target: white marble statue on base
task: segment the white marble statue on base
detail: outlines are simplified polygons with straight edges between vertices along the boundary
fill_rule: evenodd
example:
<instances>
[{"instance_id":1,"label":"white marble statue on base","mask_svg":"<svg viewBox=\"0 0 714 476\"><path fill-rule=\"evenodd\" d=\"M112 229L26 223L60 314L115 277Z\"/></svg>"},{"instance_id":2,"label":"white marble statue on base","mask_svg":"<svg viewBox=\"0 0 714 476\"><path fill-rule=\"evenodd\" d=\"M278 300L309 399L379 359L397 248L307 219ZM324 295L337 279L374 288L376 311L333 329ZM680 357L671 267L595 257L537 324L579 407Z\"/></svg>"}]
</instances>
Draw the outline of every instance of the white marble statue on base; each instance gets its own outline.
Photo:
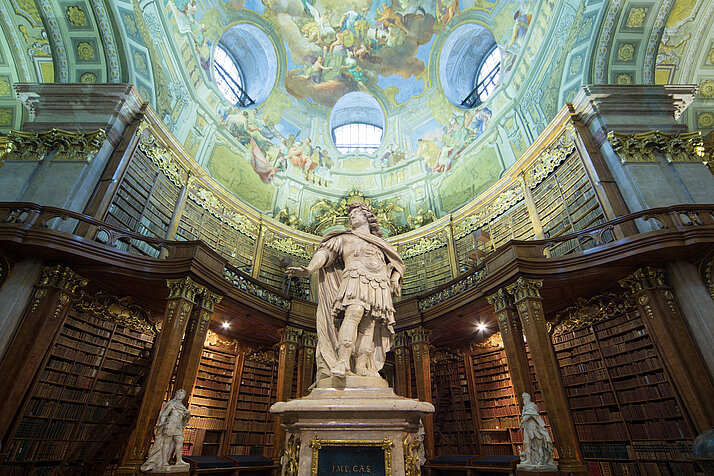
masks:
<instances>
[{"instance_id":1,"label":"white marble statue on base","mask_svg":"<svg viewBox=\"0 0 714 476\"><path fill-rule=\"evenodd\" d=\"M539 414L539 410L536 404L531 401L531 396L527 393L522 393L523 400L522 417L520 427L524 434L523 441L523 450L520 454L520 464L517 465L517 469L529 471L556 471L557 467L554 462L553 457L553 443L548 432L543 419Z\"/></svg>"},{"instance_id":2,"label":"white marble statue on base","mask_svg":"<svg viewBox=\"0 0 714 476\"><path fill-rule=\"evenodd\" d=\"M307 276L319 270L319 300L316 318L316 326L318 339L316 351L317 379L342 378L353 376L380 379L379 373L385 361L385 354L390 350L394 335L394 310L392 295L400 295L405 266L399 255L383 237L374 214L367 204L355 201L346 206L351 227L347 229L328 233L322 241L308 266L287 267L288 276ZM337 330L335 320L341 317L343 321Z\"/></svg>"},{"instance_id":3,"label":"white marble statue on base","mask_svg":"<svg viewBox=\"0 0 714 476\"><path fill-rule=\"evenodd\" d=\"M184 439L183 434L183 428L188 424L191 414L183 403L186 393L183 389L178 389L175 394L174 398L165 403L161 408L155 430L155 438L146 461L141 467L142 471L146 472L165 473L188 470L189 465L183 461L182 456ZM173 452L176 456L176 462L172 465L168 464Z\"/></svg>"}]
</instances>

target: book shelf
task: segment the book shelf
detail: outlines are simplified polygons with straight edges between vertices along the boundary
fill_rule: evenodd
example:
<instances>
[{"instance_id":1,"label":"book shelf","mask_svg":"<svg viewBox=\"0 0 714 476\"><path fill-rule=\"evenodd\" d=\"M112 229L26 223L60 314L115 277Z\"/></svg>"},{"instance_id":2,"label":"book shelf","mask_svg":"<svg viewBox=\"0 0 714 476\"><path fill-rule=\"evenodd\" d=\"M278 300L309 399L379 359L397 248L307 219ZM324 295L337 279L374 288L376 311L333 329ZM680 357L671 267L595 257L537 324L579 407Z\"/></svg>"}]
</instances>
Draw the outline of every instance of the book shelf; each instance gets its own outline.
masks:
<instances>
[{"instance_id":1,"label":"book shelf","mask_svg":"<svg viewBox=\"0 0 714 476\"><path fill-rule=\"evenodd\" d=\"M76 464L93 465L99 458L114 459L121 443L128 438L132 423L138 412L141 386L150 364L150 354L155 336L71 308L34 381L5 450L7 454L1 469L2 474L49 474L61 465L66 468Z\"/></svg>"},{"instance_id":2,"label":"book shelf","mask_svg":"<svg viewBox=\"0 0 714 476\"><path fill-rule=\"evenodd\" d=\"M546 178L532 190L533 198L537 213L542 223L545 236L551 238L571 233L597 225L605 220L603 211L586 173L579 155L573 153ZM550 249L551 256L560 256L575 251L583 250L593 246L592 241L580 243L576 240L569 240Z\"/></svg>"},{"instance_id":3,"label":"book shelf","mask_svg":"<svg viewBox=\"0 0 714 476\"><path fill-rule=\"evenodd\" d=\"M435 407L434 421L435 431L435 447L436 455L451 454L475 454L477 450L474 444L476 440L471 410L471 403L463 359L445 359L431 364L432 379L432 401Z\"/></svg>"},{"instance_id":4,"label":"book shelf","mask_svg":"<svg viewBox=\"0 0 714 476\"><path fill-rule=\"evenodd\" d=\"M592 474L627 474L640 475L661 474L696 475L694 465L687 459L691 457L691 442L695 435L655 346L646 330L642 318L636 310L630 310L581 328L554 334L553 341L582 450Z\"/></svg>"},{"instance_id":5,"label":"book shelf","mask_svg":"<svg viewBox=\"0 0 714 476\"><path fill-rule=\"evenodd\" d=\"M472 362L478 402L479 426L479 439L481 446L481 455L518 455L518 442L512 441L512 435L516 434L520 424L520 414L510 378L506 357L503 349L480 352L472 355Z\"/></svg>"},{"instance_id":6,"label":"book shelf","mask_svg":"<svg viewBox=\"0 0 714 476\"><path fill-rule=\"evenodd\" d=\"M145 235L158 238L166 238L173 213L177 203L180 190L159 168L156 164L138 149L133 156L122 178L105 218L105 222ZM116 244L119 248L132 253L154 257L159 257L160 249L154 247L147 243L132 240L128 243L121 242Z\"/></svg>"},{"instance_id":7,"label":"book shelf","mask_svg":"<svg viewBox=\"0 0 714 476\"><path fill-rule=\"evenodd\" d=\"M434 288L449 281L453 278L451 270L449 254L447 246L442 246L433 250L414 256L408 258L404 258L405 270L403 281L402 294L406 296L418 294Z\"/></svg>"},{"instance_id":8,"label":"book shelf","mask_svg":"<svg viewBox=\"0 0 714 476\"><path fill-rule=\"evenodd\" d=\"M264 283L279 291L284 292L284 284L286 279L285 268L279 264L286 256L285 252L272 249L268 246L265 246L262 251L262 256L258 279ZM316 300L311 295L309 277L293 278L290 289L290 295L296 296L308 300ZM307 266L310 260L292 255L287 255L291 261L291 266Z\"/></svg>"},{"instance_id":9,"label":"book shelf","mask_svg":"<svg viewBox=\"0 0 714 476\"><path fill-rule=\"evenodd\" d=\"M192 415L189 425L184 429L184 455L218 455L219 445L226 428L226 422L228 417L232 386L236 369L237 355L228 351L221 351L214 348L203 348L196 380L191 395L189 409Z\"/></svg>"},{"instance_id":10,"label":"book shelf","mask_svg":"<svg viewBox=\"0 0 714 476\"><path fill-rule=\"evenodd\" d=\"M262 455L270 457L272 448L275 417L267 410L276 400L277 376L278 371L277 360L272 360L260 358L260 354L245 357L237 401L229 454L234 455L250 455L252 447L262 447Z\"/></svg>"},{"instance_id":11,"label":"book shelf","mask_svg":"<svg viewBox=\"0 0 714 476\"><path fill-rule=\"evenodd\" d=\"M200 205L189 195L186 200L183 212L176 233L176 239L186 241L201 240L215 250L231 264L243 270L251 268L255 246L255 240L222 221Z\"/></svg>"}]
</instances>

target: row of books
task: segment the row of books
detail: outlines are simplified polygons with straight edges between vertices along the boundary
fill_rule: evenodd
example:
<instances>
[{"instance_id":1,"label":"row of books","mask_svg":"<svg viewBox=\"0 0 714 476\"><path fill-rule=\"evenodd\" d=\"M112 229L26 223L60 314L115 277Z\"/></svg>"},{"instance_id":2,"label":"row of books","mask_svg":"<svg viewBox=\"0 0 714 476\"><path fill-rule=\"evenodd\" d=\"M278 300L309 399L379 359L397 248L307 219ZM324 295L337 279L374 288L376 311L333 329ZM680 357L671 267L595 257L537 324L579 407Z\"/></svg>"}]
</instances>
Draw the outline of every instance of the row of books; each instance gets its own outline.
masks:
<instances>
[{"instance_id":1,"label":"row of books","mask_svg":"<svg viewBox=\"0 0 714 476\"><path fill-rule=\"evenodd\" d=\"M642 375L636 375L631 377L619 379L613 381L613 386L615 390L627 389L635 387L651 385L663 382L666 382L666 378L663 372L655 372Z\"/></svg>"},{"instance_id":2,"label":"row of books","mask_svg":"<svg viewBox=\"0 0 714 476\"><path fill-rule=\"evenodd\" d=\"M572 372L569 374L562 374L563 383L567 386L572 386L581 385L608 380L608 376L606 371L603 367L596 370L583 373Z\"/></svg>"},{"instance_id":3,"label":"row of books","mask_svg":"<svg viewBox=\"0 0 714 476\"><path fill-rule=\"evenodd\" d=\"M636 328L640 326L640 323L630 318L630 316L626 314L622 314L616 318L609 321L604 321L596 325L595 329L598 333L598 338L605 338L614 335L623 333Z\"/></svg>"},{"instance_id":4,"label":"row of books","mask_svg":"<svg viewBox=\"0 0 714 476\"><path fill-rule=\"evenodd\" d=\"M14 461L36 461L59 460L64 459L69 449L69 442L61 441L26 440L13 440L8 449L8 459Z\"/></svg>"},{"instance_id":5,"label":"row of books","mask_svg":"<svg viewBox=\"0 0 714 476\"><path fill-rule=\"evenodd\" d=\"M637 440L642 439L689 439L693 438L692 432L683 420L659 420L655 421L635 422L628 423L633 439Z\"/></svg>"},{"instance_id":6,"label":"row of books","mask_svg":"<svg viewBox=\"0 0 714 476\"><path fill-rule=\"evenodd\" d=\"M637 459L648 460L683 461L693 458L691 441L679 441L677 442L637 442L632 445L633 457Z\"/></svg>"},{"instance_id":7,"label":"row of books","mask_svg":"<svg viewBox=\"0 0 714 476\"><path fill-rule=\"evenodd\" d=\"M191 395L191 404L194 405L210 406L213 407L226 409L228 405L228 400L217 400L209 398L202 397L197 395Z\"/></svg>"},{"instance_id":8,"label":"row of books","mask_svg":"<svg viewBox=\"0 0 714 476\"><path fill-rule=\"evenodd\" d=\"M84 331L90 332L102 337L109 338L111 335L114 328L114 324L108 321L95 318L84 315L82 315L82 321L75 316L69 315L64 322L65 326L71 326Z\"/></svg>"},{"instance_id":9,"label":"row of books","mask_svg":"<svg viewBox=\"0 0 714 476\"><path fill-rule=\"evenodd\" d=\"M95 377L97 374L97 368L80 363L61 360L54 358L50 358L47 363L47 367L54 370L72 373L88 377Z\"/></svg>"},{"instance_id":10,"label":"row of books","mask_svg":"<svg viewBox=\"0 0 714 476\"><path fill-rule=\"evenodd\" d=\"M94 386L94 390L101 392L124 395L129 394L133 391L135 387L129 385L113 382L104 381L98 380Z\"/></svg>"},{"instance_id":11,"label":"row of books","mask_svg":"<svg viewBox=\"0 0 714 476\"><path fill-rule=\"evenodd\" d=\"M625 460L630 459L634 459L634 454L631 447L624 443L581 443L581 448L584 458L591 459L621 459Z\"/></svg>"},{"instance_id":12,"label":"row of books","mask_svg":"<svg viewBox=\"0 0 714 476\"><path fill-rule=\"evenodd\" d=\"M212 418L205 417L201 416L193 415L190 421L190 427L195 428L213 430L225 430L225 423L224 419Z\"/></svg>"},{"instance_id":13,"label":"row of books","mask_svg":"<svg viewBox=\"0 0 714 476\"><path fill-rule=\"evenodd\" d=\"M92 366L99 366L103 357L98 355L85 353L79 350L63 346L55 346L52 351L52 355L58 358L63 358L72 361L81 363Z\"/></svg>"},{"instance_id":14,"label":"row of books","mask_svg":"<svg viewBox=\"0 0 714 476\"><path fill-rule=\"evenodd\" d=\"M576 339L585 339L581 341L576 341L571 343L572 346L577 346L584 343L592 340L592 334L589 327L583 327L571 331L553 336L552 339L553 344L558 344L564 342L572 341Z\"/></svg>"},{"instance_id":15,"label":"row of books","mask_svg":"<svg viewBox=\"0 0 714 476\"><path fill-rule=\"evenodd\" d=\"M569 398L570 405L572 409L581 409L596 406L616 405L614 394L610 393L604 393L602 394L573 397Z\"/></svg>"},{"instance_id":16,"label":"row of books","mask_svg":"<svg viewBox=\"0 0 714 476\"><path fill-rule=\"evenodd\" d=\"M149 349L153 346L154 336L129 329L121 327L118 327L113 336L113 340L120 343L141 349Z\"/></svg>"},{"instance_id":17,"label":"row of books","mask_svg":"<svg viewBox=\"0 0 714 476\"><path fill-rule=\"evenodd\" d=\"M646 386L636 388L628 390L618 391L618 397L621 403L637 402L650 399L674 397L674 394L670 385L667 381L656 385Z\"/></svg>"},{"instance_id":18,"label":"row of books","mask_svg":"<svg viewBox=\"0 0 714 476\"><path fill-rule=\"evenodd\" d=\"M106 356L113 359L127 363L131 365L149 366L148 355L143 351L139 354L129 354L122 352L117 351L110 348L106 352Z\"/></svg>"},{"instance_id":19,"label":"row of books","mask_svg":"<svg viewBox=\"0 0 714 476\"><path fill-rule=\"evenodd\" d=\"M228 383L217 381L212 379L204 378L197 378L195 385L202 388L207 389L212 389L220 391L229 393L232 386L230 382Z\"/></svg>"},{"instance_id":20,"label":"row of books","mask_svg":"<svg viewBox=\"0 0 714 476\"><path fill-rule=\"evenodd\" d=\"M482 408L480 411L481 418L489 418L509 416L520 414L517 405L508 405L510 406L491 408Z\"/></svg>"},{"instance_id":21,"label":"row of books","mask_svg":"<svg viewBox=\"0 0 714 476\"><path fill-rule=\"evenodd\" d=\"M192 405L191 403L190 408L191 414L194 416L212 417L213 418L225 419L227 415L227 410L210 407Z\"/></svg>"},{"instance_id":22,"label":"row of books","mask_svg":"<svg viewBox=\"0 0 714 476\"><path fill-rule=\"evenodd\" d=\"M116 338L120 336L115 334L109 345L109 348L115 351L132 356L139 354L147 355L151 347L151 343L142 341L140 346L137 342L126 343L117 341ZM131 339L126 338L127 341Z\"/></svg>"},{"instance_id":23,"label":"row of books","mask_svg":"<svg viewBox=\"0 0 714 476\"><path fill-rule=\"evenodd\" d=\"M625 420L635 420L650 419L665 418L675 416L681 416L681 409L675 400L664 400L637 404L625 405L622 406L622 414Z\"/></svg>"},{"instance_id":24,"label":"row of books","mask_svg":"<svg viewBox=\"0 0 714 476\"><path fill-rule=\"evenodd\" d=\"M236 431L259 432L261 433L266 431L266 425L265 421L247 420L243 420L235 419L233 430Z\"/></svg>"},{"instance_id":25,"label":"row of books","mask_svg":"<svg viewBox=\"0 0 714 476\"><path fill-rule=\"evenodd\" d=\"M639 339L638 341L605 346L602 355L609 361L614 361L616 365L619 359L612 360L611 358L620 356L623 354L628 354L628 360L636 360L640 357L633 357L640 351L647 351L652 354L643 356L645 357L657 355L652 348L652 342L648 339Z\"/></svg>"},{"instance_id":26,"label":"row of books","mask_svg":"<svg viewBox=\"0 0 714 476\"><path fill-rule=\"evenodd\" d=\"M484 387L479 386L478 390L478 394L480 399L489 399L503 397L513 397L513 391L511 387L507 387L494 390L488 390L484 391L480 390Z\"/></svg>"},{"instance_id":27,"label":"row of books","mask_svg":"<svg viewBox=\"0 0 714 476\"><path fill-rule=\"evenodd\" d=\"M609 382L605 381L599 381L597 382L579 385L573 385L565 387L566 394L569 396L577 396L590 395L596 393L608 392L612 392Z\"/></svg>"},{"instance_id":28,"label":"row of books","mask_svg":"<svg viewBox=\"0 0 714 476\"><path fill-rule=\"evenodd\" d=\"M92 343L82 340L81 335L75 339L61 333L57 338L57 344L74 350L78 350L83 352L100 356L104 356L106 341L102 342L100 338L92 338L98 342ZM62 333L66 332L63 328Z\"/></svg>"},{"instance_id":29,"label":"row of books","mask_svg":"<svg viewBox=\"0 0 714 476\"><path fill-rule=\"evenodd\" d=\"M607 422L611 421L622 420L622 414L617 410L613 410L612 407L600 407L596 408L589 408L572 412L573 419L575 423Z\"/></svg>"},{"instance_id":30,"label":"row of books","mask_svg":"<svg viewBox=\"0 0 714 476\"><path fill-rule=\"evenodd\" d=\"M24 417L19 424L15 434L15 439L31 439L35 438L54 439L69 439L76 424L74 421L56 420L44 419L29 417Z\"/></svg>"},{"instance_id":31,"label":"row of books","mask_svg":"<svg viewBox=\"0 0 714 476\"><path fill-rule=\"evenodd\" d=\"M511 442L508 433L490 433L486 432L481 434L481 442L484 444L510 444Z\"/></svg>"},{"instance_id":32,"label":"row of books","mask_svg":"<svg viewBox=\"0 0 714 476\"><path fill-rule=\"evenodd\" d=\"M601 360L596 360L565 367L561 366L561 373L564 378L571 375L581 375L585 373L595 373L602 370L604 366Z\"/></svg>"},{"instance_id":33,"label":"row of books","mask_svg":"<svg viewBox=\"0 0 714 476\"><path fill-rule=\"evenodd\" d=\"M85 391L71 388L64 388L46 383L41 382L36 386L35 396L37 397L51 399L58 399L75 402L85 402L89 394Z\"/></svg>"},{"instance_id":34,"label":"row of books","mask_svg":"<svg viewBox=\"0 0 714 476\"><path fill-rule=\"evenodd\" d=\"M207 350L203 350L202 359L207 359L211 361L218 362L226 363L232 366L235 364L235 356L233 355L216 352L212 352Z\"/></svg>"},{"instance_id":35,"label":"row of books","mask_svg":"<svg viewBox=\"0 0 714 476\"><path fill-rule=\"evenodd\" d=\"M661 462L660 463L652 462L643 462L639 464L643 470L643 474L649 476L696 476L702 474L697 471L692 463L681 463L669 462L665 463Z\"/></svg>"},{"instance_id":36,"label":"row of books","mask_svg":"<svg viewBox=\"0 0 714 476\"><path fill-rule=\"evenodd\" d=\"M661 370L661 366L657 358L649 358L632 362L615 367L609 367L609 371L612 378L623 377L642 374L641 373Z\"/></svg>"},{"instance_id":37,"label":"row of books","mask_svg":"<svg viewBox=\"0 0 714 476\"><path fill-rule=\"evenodd\" d=\"M233 440L232 445L260 445L267 446L272 444L272 433L260 433L238 432L234 432L234 436Z\"/></svg>"},{"instance_id":38,"label":"row of books","mask_svg":"<svg viewBox=\"0 0 714 476\"><path fill-rule=\"evenodd\" d=\"M136 372L144 372L147 370L140 367L131 367L132 373L127 373L121 370L125 369L116 369L110 368L113 361L105 361L104 367L97 373L97 379L129 385L138 385L141 375L133 373Z\"/></svg>"},{"instance_id":39,"label":"row of books","mask_svg":"<svg viewBox=\"0 0 714 476\"><path fill-rule=\"evenodd\" d=\"M202 368L198 370L197 378L204 380L210 380L215 381L221 383L231 384L233 379L232 371L230 372L226 371L222 371L219 373L210 372L206 369Z\"/></svg>"},{"instance_id":40,"label":"row of books","mask_svg":"<svg viewBox=\"0 0 714 476\"><path fill-rule=\"evenodd\" d=\"M587 465L590 476L638 476L643 475L637 463L633 462L588 462Z\"/></svg>"},{"instance_id":41,"label":"row of books","mask_svg":"<svg viewBox=\"0 0 714 476\"><path fill-rule=\"evenodd\" d=\"M583 363L595 360L595 361L599 361L601 359L599 350L595 349L590 351L585 352L571 353L561 353L557 354L558 361L561 367L579 365ZM595 345L593 344L589 344L586 346Z\"/></svg>"},{"instance_id":42,"label":"row of books","mask_svg":"<svg viewBox=\"0 0 714 476\"><path fill-rule=\"evenodd\" d=\"M486 400L479 398L479 404L480 408L506 407L507 406L516 405L515 397L512 395L506 398L492 399L486 399Z\"/></svg>"},{"instance_id":43,"label":"row of books","mask_svg":"<svg viewBox=\"0 0 714 476\"><path fill-rule=\"evenodd\" d=\"M117 372L126 374L135 375L143 371L145 363L136 363L138 364L117 360L106 358L103 363L103 368L113 370Z\"/></svg>"},{"instance_id":44,"label":"row of books","mask_svg":"<svg viewBox=\"0 0 714 476\"><path fill-rule=\"evenodd\" d=\"M194 387L192 395L194 397L204 397L213 399L226 400L230 398L230 388L220 391L213 390L208 388L198 387Z\"/></svg>"},{"instance_id":45,"label":"row of books","mask_svg":"<svg viewBox=\"0 0 714 476\"><path fill-rule=\"evenodd\" d=\"M40 379L45 382L61 385L68 385L83 388L89 388L94 380L95 379L87 377L50 370L45 368L40 375Z\"/></svg>"},{"instance_id":46,"label":"row of books","mask_svg":"<svg viewBox=\"0 0 714 476\"><path fill-rule=\"evenodd\" d=\"M625 441L629 440L626 428L623 423L612 422L610 423L586 424L576 425L576 429L578 437L581 441L590 441L594 440L611 441Z\"/></svg>"},{"instance_id":47,"label":"row of books","mask_svg":"<svg viewBox=\"0 0 714 476\"><path fill-rule=\"evenodd\" d=\"M500 429L512 427L518 427L520 423L520 417L500 417L502 418L488 419L482 419L480 423L480 429Z\"/></svg>"},{"instance_id":48,"label":"row of books","mask_svg":"<svg viewBox=\"0 0 714 476\"><path fill-rule=\"evenodd\" d=\"M636 329L634 329L627 332L627 333L609 336L601 335L601 332L598 332L598 338L600 338L600 348L604 355L609 355L610 350L609 347L632 342L638 339L641 339L648 336L646 329L638 327L640 325L632 323L634 324L629 324Z\"/></svg>"}]
</instances>

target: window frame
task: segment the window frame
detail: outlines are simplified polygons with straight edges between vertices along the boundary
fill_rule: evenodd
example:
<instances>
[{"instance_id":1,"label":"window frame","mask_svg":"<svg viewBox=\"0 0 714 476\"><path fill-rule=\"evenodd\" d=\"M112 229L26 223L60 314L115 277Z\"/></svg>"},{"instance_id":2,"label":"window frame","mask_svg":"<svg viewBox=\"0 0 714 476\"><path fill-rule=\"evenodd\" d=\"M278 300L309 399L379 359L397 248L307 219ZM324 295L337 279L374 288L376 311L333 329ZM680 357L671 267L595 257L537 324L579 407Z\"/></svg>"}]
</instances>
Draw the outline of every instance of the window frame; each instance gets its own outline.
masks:
<instances>
[{"instance_id":1,"label":"window frame","mask_svg":"<svg viewBox=\"0 0 714 476\"><path fill-rule=\"evenodd\" d=\"M340 153L345 154L356 152L371 154L375 153L381 145L384 135L384 129L376 125L365 122L350 122L336 127L332 129L331 133L334 145ZM345 142L338 142L338 135L343 136L339 139L343 141L344 135L337 132L344 131L346 127L350 136ZM363 138L359 136L363 131L365 142L359 142ZM354 132L358 136L354 139L351 137ZM372 142L368 142L371 138Z\"/></svg>"}]
</instances>

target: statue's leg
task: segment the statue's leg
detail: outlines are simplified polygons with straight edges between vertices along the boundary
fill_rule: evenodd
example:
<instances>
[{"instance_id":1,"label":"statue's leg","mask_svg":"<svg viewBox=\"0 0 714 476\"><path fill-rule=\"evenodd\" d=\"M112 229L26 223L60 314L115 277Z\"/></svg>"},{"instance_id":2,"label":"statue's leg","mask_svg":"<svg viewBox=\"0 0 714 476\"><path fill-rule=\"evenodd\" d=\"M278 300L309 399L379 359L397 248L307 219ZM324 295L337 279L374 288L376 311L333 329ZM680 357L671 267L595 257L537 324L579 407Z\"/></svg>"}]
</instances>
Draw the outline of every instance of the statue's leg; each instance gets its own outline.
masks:
<instances>
[{"instance_id":1,"label":"statue's leg","mask_svg":"<svg viewBox=\"0 0 714 476\"><path fill-rule=\"evenodd\" d=\"M370 316L363 316L358 328L356 345L357 353L355 368L355 374L362 376L374 376L378 375L377 371L370 368L370 362L374 348L374 338L373 338L376 321Z\"/></svg>"},{"instance_id":2,"label":"statue's leg","mask_svg":"<svg viewBox=\"0 0 714 476\"><path fill-rule=\"evenodd\" d=\"M186 464L182 458L184 439L183 434L174 437L175 445L176 465L181 465Z\"/></svg>"},{"instance_id":3,"label":"statue's leg","mask_svg":"<svg viewBox=\"0 0 714 476\"><path fill-rule=\"evenodd\" d=\"M351 370L350 359L354 348L354 344L357 337L357 329L365 309L358 305L349 305L345 311L345 315L338 334L338 345L337 352L338 362L331 370L331 374L338 377L343 377Z\"/></svg>"}]
</instances>

